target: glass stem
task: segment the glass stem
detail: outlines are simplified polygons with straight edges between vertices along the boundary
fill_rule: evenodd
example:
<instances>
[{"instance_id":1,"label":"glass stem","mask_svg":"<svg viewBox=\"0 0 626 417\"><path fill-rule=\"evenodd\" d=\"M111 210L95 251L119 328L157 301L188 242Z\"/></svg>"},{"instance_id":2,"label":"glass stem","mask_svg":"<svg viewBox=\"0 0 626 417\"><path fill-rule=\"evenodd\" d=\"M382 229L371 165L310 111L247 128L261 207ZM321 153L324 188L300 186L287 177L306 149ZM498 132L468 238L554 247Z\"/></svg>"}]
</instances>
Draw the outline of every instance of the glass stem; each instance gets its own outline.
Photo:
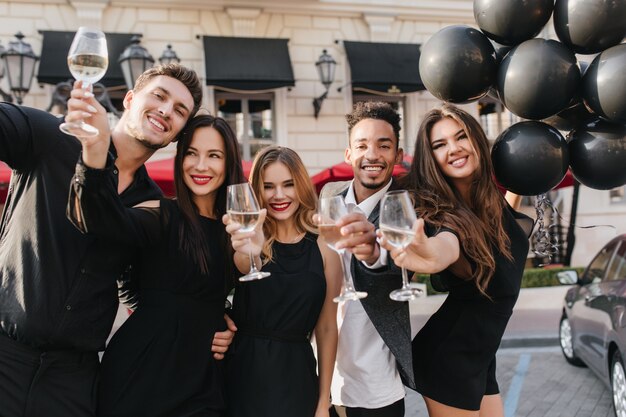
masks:
<instances>
[{"instance_id":1,"label":"glass stem","mask_svg":"<svg viewBox=\"0 0 626 417\"><path fill-rule=\"evenodd\" d=\"M342 270L343 270L344 284L344 292L353 292L355 291L351 277L350 271L352 254L344 250L344 252L340 254Z\"/></svg>"},{"instance_id":2,"label":"glass stem","mask_svg":"<svg viewBox=\"0 0 626 417\"><path fill-rule=\"evenodd\" d=\"M403 267L401 268L402 274L402 288L404 289L408 289L410 288L408 278L407 272L405 268Z\"/></svg>"},{"instance_id":3,"label":"glass stem","mask_svg":"<svg viewBox=\"0 0 626 417\"><path fill-rule=\"evenodd\" d=\"M254 261L253 256L251 251L249 251L250 267L250 269L249 274L258 272L256 265ZM249 244L251 244L251 239L248 239Z\"/></svg>"}]
</instances>

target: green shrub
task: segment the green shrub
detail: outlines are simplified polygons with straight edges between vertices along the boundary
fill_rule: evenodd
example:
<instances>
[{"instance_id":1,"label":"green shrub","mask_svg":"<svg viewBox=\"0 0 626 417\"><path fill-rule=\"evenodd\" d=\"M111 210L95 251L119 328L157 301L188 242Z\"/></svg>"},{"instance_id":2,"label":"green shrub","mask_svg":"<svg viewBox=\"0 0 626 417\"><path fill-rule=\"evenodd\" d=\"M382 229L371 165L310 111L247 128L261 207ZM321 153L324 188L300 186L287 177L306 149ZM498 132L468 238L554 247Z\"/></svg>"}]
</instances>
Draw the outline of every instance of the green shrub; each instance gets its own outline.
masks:
<instances>
[{"instance_id":1,"label":"green shrub","mask_svg":"<svg viewBox=\"0 0 626 417\"><path fill-rule=\"evenodd\" d=\"M566 270L576 270L580 276L585 269L582 267L552 267L550 268L525 268L522 280L522 288L553 286L561 285L556 276L558 272ZM413 279L414 282L425 283L427 287L427 295L442 294L432 287L430 277L429 275L421 274L414 274Z\"/></svg>"}]
</instances>

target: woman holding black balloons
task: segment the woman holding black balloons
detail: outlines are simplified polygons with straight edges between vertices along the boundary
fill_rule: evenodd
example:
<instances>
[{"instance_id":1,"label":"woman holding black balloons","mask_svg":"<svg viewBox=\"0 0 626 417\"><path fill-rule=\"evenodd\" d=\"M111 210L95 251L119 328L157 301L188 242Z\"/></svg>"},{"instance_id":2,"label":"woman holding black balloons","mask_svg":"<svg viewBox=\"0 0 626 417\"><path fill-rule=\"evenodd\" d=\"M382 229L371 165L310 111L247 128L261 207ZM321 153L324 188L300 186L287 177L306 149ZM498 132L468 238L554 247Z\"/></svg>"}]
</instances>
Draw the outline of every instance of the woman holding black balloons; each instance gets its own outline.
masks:
<instances>
[{"instance_id":1,"label":"woman holding black balloons","mask_svg":"<svg viewBox=\"0 0 626 417\"><path fill-rule=\"evenodd\" d=\"M436 288L449 291L449 295L441 307L429 320L413 340L413 359L417 390L423 395L430 417L479 416L504 416L503 407L495 374L495 355L519 292L522 275L528 251L528 237L533 225L532 219L514 211L507 203L494 182L487 137L479 124L471 115L453 105L445 104L439 109L435 109L426 114L418 132L412 166L401 186L414 192L418 214L421 218L415 225L416 236L405 250L394 248L380 235L381 243L390 253L396 264L417 272L434 274L431 281ZM429 239L424 232L424 224L431 230Z\"/></svg>"}]
</instances>

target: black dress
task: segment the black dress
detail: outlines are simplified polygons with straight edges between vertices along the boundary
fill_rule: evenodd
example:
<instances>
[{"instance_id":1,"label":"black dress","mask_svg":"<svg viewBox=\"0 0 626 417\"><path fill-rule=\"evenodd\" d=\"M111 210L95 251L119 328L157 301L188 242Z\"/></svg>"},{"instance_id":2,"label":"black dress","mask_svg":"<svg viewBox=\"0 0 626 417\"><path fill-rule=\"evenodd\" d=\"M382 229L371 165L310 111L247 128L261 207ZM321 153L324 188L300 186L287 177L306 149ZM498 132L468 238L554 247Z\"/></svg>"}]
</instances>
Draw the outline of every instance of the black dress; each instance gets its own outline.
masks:
<instances>
[{"instance_id":1,"label":"black dress","mask_svg":"<svg viewBox=\"0 0 626 417\"><path fill-rule=\"evenodd\" d=\"M318 247L316 235L307 233L300 242L293 244L273 243L274 261L262 267L264 271L271 271L271 276L261 280L237 284L233 302L232 316L238 329L226 359L226 384L229 416L234 417L312 417L316 410L319 389L315 358L309 338L316 324L325 299L326 285L322 257Z\"/></svg>"},{"instance_id":2,"label":"black dress","mask_svg":"<svg viewBox=\"0 0 626 417\"><path fill-rule=\"evenodd\" d=\"M133 277L138 283L138 307L113 337L106 349L102 361L98 403L98 415L104 417L211 417L222 415L224 408L222 374L211 353L212 341L215 332L224 328L225 277L224 268L225 252L221 237L226 233L220 221L197 216L209 244L209 274L202 274L199 268L179 247L179 226L182 215L175 201L162 199L158 209L127 209L120 205L114 182L106 181L106 175L90 175L79 193L81 212L89 233L108 240L114 245L120 242L137 246L140 258L134 263Z\"/></svg>"},{"instance_id":3,"label":"black dress","mask_svg":"<svg viewBox=\"0 0 626 417\"><path fill-rule=\"evenodd\" d=\"M529 246L528 236L532 227L532 219L510 209L503 212L503 226L511 241L512 262L507 259L494 248L496 269L487 290L491 300L480 293L473 282L463 280L446 271L438 275L450 291L445 301L418 333L412 342L413 360L417 391L423 395L446 405L467 410L479 410L482 396L500 393L495 376L495 355L519 294L522 276Z\"/></svg>"}]
</instances>

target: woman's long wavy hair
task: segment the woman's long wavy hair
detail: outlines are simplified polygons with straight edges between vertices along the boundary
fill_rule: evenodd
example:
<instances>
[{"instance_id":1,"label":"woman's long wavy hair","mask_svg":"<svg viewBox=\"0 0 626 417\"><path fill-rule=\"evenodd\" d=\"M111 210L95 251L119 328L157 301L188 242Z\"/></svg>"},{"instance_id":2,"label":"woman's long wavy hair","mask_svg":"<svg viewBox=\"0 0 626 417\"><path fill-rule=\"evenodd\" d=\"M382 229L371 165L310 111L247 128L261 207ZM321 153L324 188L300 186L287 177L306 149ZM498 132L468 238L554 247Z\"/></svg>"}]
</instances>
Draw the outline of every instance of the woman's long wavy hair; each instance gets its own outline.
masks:
<instances>
[{"instance_id":1,"label":"woman's long wavy hair","mask_svg":"<svg viewBox=\"0 0 626 417\"><path fill-rule=\"evenodd\" d=\"M489 149L488 139L479 123L470 114L455 106L445 103L439 108L429 111L425 116L419 128L415 144L415 154L409 173L401 179L400 187L414 191L418 214L435 227L447 226L457 233L463 251L473 268L472 278L480 292L488 297L486 290L495 271L495 261L492 246L511 260L510 240L503 228L502 219L502 212L505 208L505 200L495 184ZM449 118L457 122L464 131L477 155L478 168L474 174L469 191L470 201L465 201L450 179L443 174L434 156L431 144L431 132L435 124L445 118Z\"/></svg>"},{"instance_id":2,"label":"woman's long wavy hair","mask_svg":"<svg viewBox=\"0 0 626 417\"><path fill-rule=\"evenodd\" d=\"M271 165L278 162L286 166L291 173L299 205L298 210L294 213L295 227L299 233L308 232L317 233L317 228L313 222L313 216L316 210L317 202L317 196L304 164L296 152L289 148L277 146L271 146L263 149L256 155L251 169L250 182L262 208L266 208L268 204L264 197L264 180L263 176L266 168ZM262 251L263 263L265 264L271 261L273 256L272 246L277 236L277 223L271 216L267 216L263 228L266 239Z\"/></svg>"},{"instance_id":3,"label":"woman's long wavy hair","mask_svg":"<svg viewBox=\"0 0 626 417\"><path fill-rule=\"evenodd\" d=\"M226 211L226 189L228 185L241 183L246 181L242 168L238 142L235 134L229 125L224 119L208 115L202 115L191 118L179 136L174 168L174 178L177 202L183 216L179 231L179 246L184 253L188 254L193 262L197 264L203 274L208 274L210 261L222 262L222 260L211 260L205 234L202 229L198 215L198 209L193 200L193 194L184 182L183 161L196 131L201 128L208 127L215 129L223 139L225 151L225 161L226 175L223 183L217 190L214 205L214 215L219 222ZM226 258L232 262L226 262L225 273L230 277L234 273L232 248L228 234L224 231L218 237L226 249L227 254Z\"/></svg>"}]
</instances>

